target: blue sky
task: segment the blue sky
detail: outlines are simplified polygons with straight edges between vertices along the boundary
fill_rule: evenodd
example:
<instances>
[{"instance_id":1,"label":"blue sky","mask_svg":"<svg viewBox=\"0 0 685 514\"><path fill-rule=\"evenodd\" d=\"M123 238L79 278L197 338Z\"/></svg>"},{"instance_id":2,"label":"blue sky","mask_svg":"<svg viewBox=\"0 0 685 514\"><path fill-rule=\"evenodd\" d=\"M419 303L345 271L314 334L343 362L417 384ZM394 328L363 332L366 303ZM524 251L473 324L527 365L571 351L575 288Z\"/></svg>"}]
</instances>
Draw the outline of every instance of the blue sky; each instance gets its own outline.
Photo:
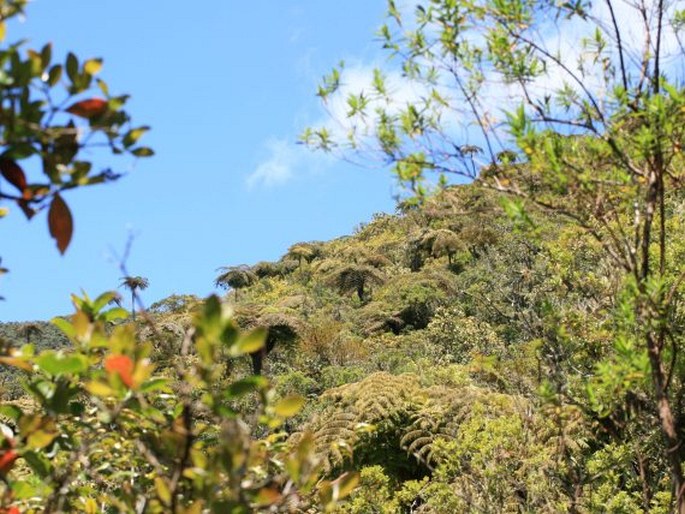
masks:
<instances>
[{"instance_id":1,"label":"blue sky","mask_svg":"<svg viewBox=\"0 0 685 514\"><path fill-rule=\"evenodd\" d=\"M361 74L385 58L373 37L384 16L385 0L245 2L215 0L202 2L119 0L35 0L28 7L26 21L9 26L8 41L27 37L34 48L51 40L55 57L72 50L81 57L104 57L105 65L101 74L113 92L133 95L128 107L136 123L153 126L145 141L157 151L155 158L122 163L128 175L114 184L69 193L66 198L75 216L75 235L65 257L60 256L48 234L44 213L28 223L18 211L0 221L1 257L12 272L0 278L0 317L2 321L40 319L71 312L69 294L84 289L92 295L117 287L121 276L112 254L121 254L130 233L135 236L127 266L130 274L149 277L150 286L142 295L146 305L174 293L210 294L218 266L277 259L293 242L328 239L348 233L376 212L393 210L395 185L388 171L380 169L363 169L311 152L295 144L303 127L323 121L325 114L314 94L320 77L342 58ZM106 158L93 156L97 164L108 166Z\"/></svg>"}]
</instances>

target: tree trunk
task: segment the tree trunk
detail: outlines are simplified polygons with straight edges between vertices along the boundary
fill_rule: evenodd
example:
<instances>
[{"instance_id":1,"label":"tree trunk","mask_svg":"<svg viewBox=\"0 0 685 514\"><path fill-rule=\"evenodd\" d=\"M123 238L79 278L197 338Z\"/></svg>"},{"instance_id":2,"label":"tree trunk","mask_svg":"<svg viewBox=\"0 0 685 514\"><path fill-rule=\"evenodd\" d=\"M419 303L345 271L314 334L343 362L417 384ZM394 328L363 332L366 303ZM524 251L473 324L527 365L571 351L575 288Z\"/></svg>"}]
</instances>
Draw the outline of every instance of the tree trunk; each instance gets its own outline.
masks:
<instances>
[{"instance_id":1,"label":"tree trunk","mask_svg":"<svg viewBox=\"0 0 685 514\"><path fill-rule=\"evenodd\" d=\"M658 311L654 312L654 307L647 304L649 296L646 286L655 273L651 260L650 246L653 241L653 226L655 214L659 211L659 274L662 279L665 272L666 239L665 234L664 216L663 155L657 147L655 154L655 163L650 173L645 205L645 218L643 228L641 253L642 261L638 280L640 293L642 297L638 309L642 312L637 312L637 319L647 327L646 341L658 416L660 421L661 429L666 441L666 458L670 468L676 507L675 512L685 514L685 481L682 468L684 450L678 424L672 410L668 392L667 374L664 368L662 352L668 329L667 320L661 312L666 306L660 304L665 300L660 298Z\"/></svg>"},{"instance_id":2,"label":"tree trunk","mask_svg":"<svg viewBox=\"0 0 685 514\"><path fill-rule=\"evenodd\" d=\"M135 289L133 288L131 290L132 298L131 309L132 319L135 323L136 316L135 301Z\"/></svg>"},{"instance_id":3,"label":"tree trunk","mask_svg":"<svg viewBox=\"0 0 685 514\"><path fill-rule=\"evenodd\" d=\"M676 500L676 513L685 514L685 482L682 469L683 455L683 447L677 422L673 415L666 388L666 375L661 357L661 351L652 333L647 335L648 352L652 373L652 378L657 405L657 409L662 431L667 442L666 455L671 471L674 493Z\"/></svg>"},{"instance_id":4,"label":"tree trunk","mask_svg":"<svg viewBox=\"0 0 685 514\"><path fill-rule=\"evenodd\" d=\"M252 353L250 355L252 362L253 375L262 375L263 361L266 355L266 348L262 348L262 349Z\"/></svg>"}]
</instances>

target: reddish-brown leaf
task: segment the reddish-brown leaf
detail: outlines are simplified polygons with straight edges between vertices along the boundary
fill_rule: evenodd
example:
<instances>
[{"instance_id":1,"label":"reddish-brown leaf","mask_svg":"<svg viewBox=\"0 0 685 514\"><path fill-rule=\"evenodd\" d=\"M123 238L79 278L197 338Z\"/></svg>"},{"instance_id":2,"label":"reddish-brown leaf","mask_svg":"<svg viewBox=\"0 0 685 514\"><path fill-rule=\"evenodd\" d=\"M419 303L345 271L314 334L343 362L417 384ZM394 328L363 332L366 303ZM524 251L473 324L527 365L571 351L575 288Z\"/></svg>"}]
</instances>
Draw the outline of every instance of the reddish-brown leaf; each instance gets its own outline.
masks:
<instances>
[{"instance_id":1,"label":"reddish-brown leaf","mask_svg":"<svg viewBox=\"0 0 685 514\"><path fill-rule=\"evenodd\" d=\"M26 200L18 200L17 203L18 205L24 213L26 217L30 220L36 213L36 210L31 207Z\"/></svg>"},{"instance_id":2,"label":"reddish-brown leaf","mask_svg":"<svg viewBox=\"0 0 685 514\"><path fill-rule=\"evenodd\" d=\"M106 371L111 374L117 374L125 385L128 387L132 387L133 383L133 379L134 363L130 357L123 355L113 355L105 358L104 366Z\"/></svg>"},{"instance_id":3,"label":"reddish-brown leaf","mask_svg":"<svg viewBox=\"0 0 685 514\"><path fill-rule=\"evenodd\" d=\"M65 110L66 111L77 116L89 119L101 115L106 112L108 108L108 103L104 99L93 98L77 102Z\"/></svg>"},{"instance_id":4,"label":"reddish-brown leaf","mask_svg":"<svg viewBox=\"0 0 685 514\"><path fill-rule=\"evenodd\" d=\"M22 169L14 160L3 158L0 161L0 171L5 179L23 193L27 186L26 176Z\"/></svg>"},{"instance_id":5,"label":"reddish-brown leaf","mask_svg":"<svg viewBox=\"0 0 685 514\"><path fill-rule=\"evenodd\" d=\"M18 453L12 449L8 449L0 452L0 475L4 477L10 471L18 457Z\"/></svg>"},{"instance_id":6,"label":"reddish-brown leaf","mask_svg":"<svg viewBox=\"0 0 685 514\"><path fill-rule=\"evenodd\" d=\"M73 221L71 213L67 205L63 200L60 195L56 194L51 203L48 214L48 222L50 234L56 241L60 253L64 254L70 242L73 232Z\"/></svg>"}]
</instances>

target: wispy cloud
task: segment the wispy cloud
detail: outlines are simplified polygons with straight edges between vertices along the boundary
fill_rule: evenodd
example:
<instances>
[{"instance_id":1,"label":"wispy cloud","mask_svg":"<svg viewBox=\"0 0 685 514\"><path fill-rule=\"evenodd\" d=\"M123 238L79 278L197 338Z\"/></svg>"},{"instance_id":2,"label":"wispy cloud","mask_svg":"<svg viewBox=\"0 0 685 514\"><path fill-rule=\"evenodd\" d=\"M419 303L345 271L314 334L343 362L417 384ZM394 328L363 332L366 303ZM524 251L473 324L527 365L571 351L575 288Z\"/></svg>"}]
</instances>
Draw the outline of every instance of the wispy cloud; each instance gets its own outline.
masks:
<instances>
[{"instance_id":1,"label":"wispy cloud","mask_svg":"<svg viewBox=\"0 0 685 514\"><path fill-rule=\"evenodd\" d=\"M376 111L381 110L393 117L410 104L421 105L423 99L430 97L432 87L452 105L442 121L445 133L460 142L482 144L479 130L449 72L440 77L437 84L431 87L406 78L396 64L392 67L379 55L375 62L348 59L341 76L341 83L336 92L327 98L324 109L304 120L300 116L301 127L325 128L335 141L343 143L351 136L358 145L353 149L364 158L373 156L364 154L365 142L372 148L377 122ZM560 55L567 69L547 58L548 68L542 76L526 84L526 90L531 100L538 101L548 96L553 97L564 85L574 89L581 95L580 86L568 72L581 77L584 90L599 98L605 97L605 84L598 69L586 63L585 74L578 71L578 61L588 58L580 42L583 38L592 36L597 23L607 27L607 34L613 34L606 6L601 3L593 7L591 19L567 23L561 31L554 20L539 33L539 44L551 56ZM246 179L248 187L272 187L282 185L295 178L330 166L335 159L295 144L298 134L293 134L286 137L275 137L266 142L267 156ZM481 113L492 126L496 126L508 111L519 105L524 97L520 84L505 83L499 75L490 70L479 93ZM627 65L629 74L636 74L644 44L644 21L634 6L627 2L616 2L615 7L625 49L628 53ZM679 61L669 61L668 56L675 53L677 41L671 27L665 27L664 54L668 57L664 68L669 71L681 65ZM411 28L414 21L414 2L403 0L397 3L403 18L403 30ZM349 96L362 93L368 102L365 114L350 115ZM374 68L383 69L388 95L378 95L373 86ZM302 74L310 76L316 73L312 68L311 54L306 54L300 64ZM475 43L483 44L477 33ZM310 106L304 106L304 111L310 111ZM646 22L653 26L654 19Z\"/></svg>"},{"instance_id":2,"label":"wispy cloud","mask_svg":"<svg viewBox=\"0 0 685 514\"><path fill-rule=\"evenodd\" d=\"M266 156L246 178L246 184L249 190L260 187L271 188L281 186L299 177L319 172L330 166L336 160L322 153L315 153L303 146L295 143L297 137L294 135L289 137L275 137L268 140L265 145L266 149Z\"/></svg>"},{"instance_id":3,"label":"wispy cloud","mask_svg":"<svg viewBox=\"0 0 685 514\"><path fill-rule=\"evenodd\" d=\"M391 116L396 114L410 104L415 104L430 93L424 85L404 78L399 70L383 70L384 82L388 92L388 96L380 96L373 88L374 69L383 69L384 67L373 64L357 63L345 67L341 75L341 84L337 91L328 98L325 107L328 112L327 116L319 121L316 126L326 127L338 140L343 140L352 130L358 135L370 135L375 131L377 120L376 114L377 109L381 109ZM362 94L367 98L368 102L364 115L360 114L349 116L350 107L348 101L349 96Z\"/></svg>"},{"instance_id":4,"label":"wispy cloud","mask_svg":"<svg viewBox=\"0 0 685 514\"><path fill-rule=\"evenodd\" d=\"M271 187L280 185L290 180L294 177L294 169L302 157L292 141L285 139L274 139L267 141L266 146L268 154L267 158L258 165L253 172L249 174L246 181L248 188L253 188L257 186L262 186Z\"/></svg>"},{"instance_id":5,"label":"wispy cloud","mask_svg":"<svg viewBox=\"0 0 685 514\"><path fill-rule=\"evenodd\" d=\"M265 144L266 156L247 177L246 184L249 189L260 187L275 187L283 185L299 176L319 172L329 167L337 159L296 144L299 134L294 134L287 137L271 137ZM374 115L366 117L348 117L347 97L351 94L358 94L363 91L372 97L372 86L375 64L356 63L345 68L341 88L329 98L325 107L327 112L311 123L303 123L302 130L307 124L316 127L325 127L339 140L344 140L352 129L365 136L371 136L374 132L376 120ZM383 107L387 112L395 113L408 104L416 102L421 96L426 94L426 90L402 78L399 72L388 72L385 77L390 94L388 99L371 101L368 111L373 114L376 107Z\"/></svg>"}]
</instances>

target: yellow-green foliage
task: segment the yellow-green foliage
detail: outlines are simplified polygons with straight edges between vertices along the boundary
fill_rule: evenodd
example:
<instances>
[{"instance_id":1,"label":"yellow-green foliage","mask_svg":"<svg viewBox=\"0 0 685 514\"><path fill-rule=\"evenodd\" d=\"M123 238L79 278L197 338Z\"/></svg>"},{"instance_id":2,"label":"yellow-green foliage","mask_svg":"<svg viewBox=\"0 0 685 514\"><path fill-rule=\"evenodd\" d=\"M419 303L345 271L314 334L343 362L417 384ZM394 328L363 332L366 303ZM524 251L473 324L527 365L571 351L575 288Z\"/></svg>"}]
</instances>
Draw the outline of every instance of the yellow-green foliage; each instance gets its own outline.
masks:
<instances>
[{"instance_id":1,"label":"yellow-green foliage","mask_svg":"<svg viewBox=\"0 0 685 514\"><path fill-rule=\"evenodd\" d=\"M654 434L656 415L647 408L645 353L635 352L630 332L616 325L616 309L625 309L614 269L599 257L598 244L559 220L531 211L537 225L533 232L520 231L503 215L491 194L474 185L450 188L400 216L379 216L352 236L315 244L295 245L282 260L243 268L258 278L226 298L238 327L266 329L265 346L236 360L210 354L216 366L211 379L216 393L238 381L237 391L265 382L250 378L250 359L275 384L266 400L290 402L294 394L308 398L304 408L283 425L290 448L309 449L330 480L342 471L361 470L361 483L343 512L426 513L481 512L595 512L603 505L616 512L669 509L668 474ZM173 393L184 390L175 369L195 369L202 361L202 352L178 355L197 342L196 316L203 303L191 297L172 297L157 304L139 324L138 337L153 340L151 357L161 375L174 382ZM262 403L258 395L248 394L223 400L197 414L202 423L210 425L215 410L242 414L255 427ZM346 268L364 269L372 279L359 291L332 278ZM442 233L448 248L461 248L450 265L444 249L432 248ZM221 433L210 427L202 433L208 448L217 443ZM132 449L122 443L122 454L112 453L112 463L124 462ZM323 497L332 499L333 489L323 488ZM114 444L115 433L102 440Z\"/></svg>"},{"instance_id":2,"label":"yellow-green foliage","mask_svg":"<svg viewBox=\"0 0 685 514\"><path fill-rule=\"evenodd\" d=\"M330 509L355 486L356 474L347 474L336 483L320 482L320 464L307 437L286 448L284 433L278 429L302 407L302 397L286 395L277 400L266 379L227 377L230 360L263 347L267 334L261 330L240 334L230 316L230 309L211 296L200 308L179 352L185 359L173 367L174 377L157 376L151 359L152 345L136 338L134 324L121 322L128 314L123 308L105 308L115 294L107 293L95 299L73 297L77 313L54 321L70 339L69 347L35 353L29 346L2 361L26 372L27 389L33 401L1 405L2 412L0 509L4 512L9 505L27 512L138 512L143 504L145 512L287 512L296 507ZM249 394L258 397L256 419L250 420L232 409L231 402ZM258 438L252 434L257 428L262 434ZM338 492L332 497L329 493L334 486Z\"/></svg>"},{"instance_id":3,"label":"yellow-green foliage","mask_svg":"<svg viewBox=\"0 0 685 514\"><path fill-rule=\"evenodd\" d=\"M650 513L685 512L685 361L683 144L685 92L660 43L677 61L685 14L666 2L623 2L644 25L645 35L628 41L609 0L604 7L613 24L587 2L425 1L416 7L414 22L402 24L406 12L390 0L387 7L394 26L379 29L384 46L399 58L404 80L415 83L422 94L400 106L379 70L370 89L348 96L350 131L342 142L326 128L306 131L303 141L329 151L352 147L382 158L418 196L400 201L397 216L379 214L352 235L327 242L295 242L279 261L223 266L215 284L228 290L224 301L174 295L154 305L135 322L123 321L126 310L106 307L115 295L75 298L76 315L54 320L70 340L61 342L38 324L0 327L0 362L15 369L0 376L4 403L0 407L0 512L171 512L175 514L272 512L417 513ZM11 43L1 52L2 202L15 204L29 217L46 207L50 232L64 253L74 226L61 193L117 177L78 159L85 147L106 143L116 153L151 156L136 140L147 129L130 127L121 99L85 98L102 63L69 55L64 65L51 63L50 44L36 52ZM575 44L571 61L538 38L570 20ZM491 77L524 93L521 107L488 105ZM455 140L455 115L482 131L485 149ZM469 179L469 185L449 186L442 176L432 197L423 176L430 171L453 172ZM44 183L28 183L19 163L30 158L43 163ZM324 101L340 92L341 73L335 69L318 91ZM0 0L2 19L22 13L26 0ZM540 95L537 85L566 74L561 89ZM148 284L143 277L124 277L132 293ZM596 29L577 38L580 24Z\"/></svg>"},{"instance_id":4,"label":"yellow-green foliage","mask_svg":"<svg viewBox=\"0 0 685 514\"><path fill-rule=\"evenodd\" d=\"M423 387L416 375L393 376L386 373L376 373L359 382L328 391L322 397L323 409L317 417L304 426L314 437L316 451L325 457L330 467L371 466L362 469L362 490L355 494L346 512L393 512L386 507L398 508L402 504L422 505L425 512L556 512L564 503L561 486L555 475L555 461L559 456L555 439L549 436L549 426L534 415L529 401L521 397L495 393L454 378L443 383ZM432 476L431 480L417 478L402 482L402 468L389 452L405 452L406 459L422 464L415 473L419 476ZM370 490L364 487L365 480L377 484ZM380 445L387 453L380 455L375 451Z\"/></svg>"},{"instance_id":5,"label":"yellow-green foliage","mask_svg":"<svg viewBox=\"0 0 685 514\"><path fill-rule=\"evenodd\" d=\"M647 394L627 395L645 380L644 355L625 350L624 339L616 338L616 311L623 283L599 243L563 219L532 208L526 211L530 224L506 216L495 194L476 185L451 187L396 216L380 215L348 237L297 246L279 262L254 266L262 278L230 298L241 326L261 326L269 316L288 316L296 336L289 347L276 345L265 366L265 373L274 378L282 395L297 391L314 399L288 429L296 433L291 442L309 433L329 472L367 467L367 482L380 465L387 480L376 492L386 498L385 512L451 512L561 512L582 506L591 510L619 487L624 497L644 505L658 505L667 475L653 438L640 436L632 454L616 463L615 470L622 478L619 486L593 478L586 470L607 439L651 432L657 420L644 406ZM362 512L379 499L374 492L361 490L353 508ZM642 480L635 476L637 454L656 460ZM363 270L369 281L342 281L353 269Z\"/></svg>"}]
</instances>

